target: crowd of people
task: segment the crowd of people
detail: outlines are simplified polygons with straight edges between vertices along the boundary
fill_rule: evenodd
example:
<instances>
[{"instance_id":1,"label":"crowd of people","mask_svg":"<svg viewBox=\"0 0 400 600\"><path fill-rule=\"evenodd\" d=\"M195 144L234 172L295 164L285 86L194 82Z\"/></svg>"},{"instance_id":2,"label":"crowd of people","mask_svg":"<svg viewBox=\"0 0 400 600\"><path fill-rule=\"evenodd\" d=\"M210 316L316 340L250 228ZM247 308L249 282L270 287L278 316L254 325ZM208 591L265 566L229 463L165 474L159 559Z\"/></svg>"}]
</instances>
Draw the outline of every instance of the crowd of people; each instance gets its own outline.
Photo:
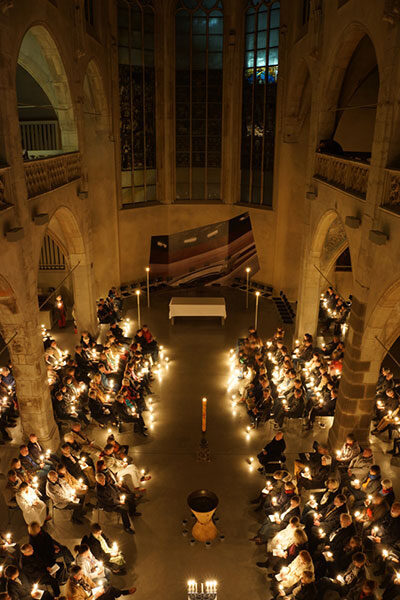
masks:
<instances>
[{"instance_id":1,"label":"crowd of people","mask_svg":"<svg viewBox=\"0 0 400 600\"><path fill-rule=\"evenodd\" d=\"M230 351L231 376L228 385L234 413L242 406L250 420L248 431L270 420L276 433L257 455L258 471L263 477L262 488L251 502L259 522L256 533L250 540L263 550L265 556L255 564L265 571L274 598L286 597L295 600L326 600L343 598L349 600L395 600L400 598L400 501L396 500L391 479L377 463L371 447L361 447L353 434L348 435L341 449L332 455L327 445L314 441L312 451L299 453L292 466L286 458L285 432L289 419L301 419L304 429L311 429L316 421L325 428L324 416L334 416L345 346L340 336L345 331L343 315L347 308L337 310L338 299L330 288L321 298L321 311L331 322L324 324L330 329L334 321L331 342L318 346L308 333L290 349L285 343L283 330L279 327L271 339L263 341L254 329L250 328L247 337L239 340L237 349ZM378 383L373 434L380 435L387 431L390 439L394 431L400 431L398 387L390 370L383 367ZM389 454L400 454L400 437L395 437Z\"/></svg>"},{"instance_id":2,"label":"crowd of people","mask_svg":"<svg viewBox=\"0 0 400 600\"><path fill-rule=\"evenodd\" d=\"M0 600L53 599L61 596L60 586L66 584L63 593L68 600L82 600L88 597L101 600L109 600L135 592L135 588L121 589L110 582L111 575L125 574L125 560L116 542L111 541L97 521L101 512L114 513L128 535L135 535L134 520L142 515L137 508L146 493L146 484L152 477L135 464L128 445L117 439L117 432L132 430L133 445L137 440L136 436L147 437L153 421L152 383L156 375L161 376L163 351L145 324L138 330L132 339L129 335L129 321L121 318L122 302L116 290L112 287L107 298L98 302L100 335L96 338L84 330L73 354L62 350L43 326L44 353L55 419L60 431L61 444L56 453L42 447L35 432L19 447L19 454L11 460L7 474L4 495L8 510L20 510L27 526L29 538L25 544L17 544L10 533L0 536ZM51 537L45 528L51 520L56 531L56 514L62 511L70 515L72 523L87 526L87 531L77 546L69 548ZM13 425L18 415L18 402L11 365L1 370L0 387L3 398L0 431ZM107 429L105 443L97 443L96 429Z\"/></svg>"}]
</instances>

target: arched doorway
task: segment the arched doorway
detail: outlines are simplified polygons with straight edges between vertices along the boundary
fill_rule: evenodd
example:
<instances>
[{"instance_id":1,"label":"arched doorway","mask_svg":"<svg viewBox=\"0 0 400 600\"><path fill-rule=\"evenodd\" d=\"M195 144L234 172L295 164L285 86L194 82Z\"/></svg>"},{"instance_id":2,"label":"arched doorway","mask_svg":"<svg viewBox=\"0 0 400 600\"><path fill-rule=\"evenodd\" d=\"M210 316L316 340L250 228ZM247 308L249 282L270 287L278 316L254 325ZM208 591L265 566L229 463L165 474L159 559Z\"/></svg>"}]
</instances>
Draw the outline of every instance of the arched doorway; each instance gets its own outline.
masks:
<instances>
[{"instance_id":1,"label":"arched doorway","mask_svg":"<svg viewBox=\"0 0 400 600\"><path fill-rule=\"evenodd\" d=\"M43 355L43 344L37 319L37 312L30 310L28 304L18 302L16 294L6 279L0 275L0 334L7 346L7 352L12 365L13 372L16 382L16 388L23 432L27 437L32 431L36 433L45 447L56 448L59 442L58 430L54 420L47 379L47 375Z\"/></svg>"},{"instance_id":2,"label":"arched doorway","mask_svg":"<svg viewBox=\"0 0 400 600\"><path fill-rule=\"evenodd\" d=\"M26 32L22 40L17 61L16 82L17 98L22 148L27 151L26 158L44 158L55 154L71 152L78 150L78 135L69 84L64 65L56 44L49 31L43 25L35 25Z\"/></svg>"},{"instance_id":3,"label":"arched doorway","mask_svg":"<svg viewBox=\"0 0 400 600\"><path fill-rule=\"evenodd\" d=\"M303 278L301 282L301 292L297 312L296 329L297 327L297 338L307 332L315 335L318 330L318 318L320 295L322 290L331 284L335 286L335 282L330 279L337 260L346 248L349 248L349 241L342 221L338 213L332 209L323 214L315 228L309 252L305 254L303 268Z\"/></svg>"},{"instance_id":4,"label":"arched doorway","mask_svg":"<svg viewBox=\"0 0 400 600\"><path fill-rule=\"evenodd\" d=\"M77 326L81 329L94 330L96 326L95 307L95 301L92 290L92 267L89 258L88 250L76 218L70 209L66 207L59 207L51 217L42 240L41 251L39 262L38 289L45 286L44 295L49 293L49 288L57 289L63 279L62 287L57 291L45 307L47 311L54 303L57 293L67 293L69 303L68 317L72 317L72 312ZM49 250L50 260L55 259L55 264L50 264L53 268L48 270L52 274L46 277L41 273L43 264L46 246ZM70 276L65 279L69 272Z\"/></svg>"}]
</instances>

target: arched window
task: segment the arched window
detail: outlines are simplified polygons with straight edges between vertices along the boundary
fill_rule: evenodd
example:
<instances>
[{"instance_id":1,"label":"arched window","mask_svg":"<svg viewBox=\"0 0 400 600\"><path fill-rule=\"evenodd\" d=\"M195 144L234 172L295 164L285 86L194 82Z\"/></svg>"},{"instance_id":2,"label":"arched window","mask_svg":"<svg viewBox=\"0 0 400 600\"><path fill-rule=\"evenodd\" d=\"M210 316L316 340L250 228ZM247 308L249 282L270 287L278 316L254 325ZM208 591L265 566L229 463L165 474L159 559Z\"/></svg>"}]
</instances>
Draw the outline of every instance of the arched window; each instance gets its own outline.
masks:
<instances>
[{"instance_id":1,"label":"arched window","mask_svg":"<svg viewBox=\"0 0 400 600\"><path fill-rule=\"evenodd\" d=\"M276 96L278 69L278 57L280 10L279 2L251 0L246 11L245 28L245 37L246 43L244 67L241 159L241 202L272 207L272 194L274 151Z\"/></svg>"},{"instance_id":2,"label":"arched window","mask_svg":"<svg viewBox=\"0 0 400 600\"><path fill-rule=\"evenodd\" d=\"M118 0L118 40L121 128L120 135L121 140L122 204L126 205L156 200L156 150L155 127L155 80L154 57L154 15L151 0Z\"/></svg>"},{"instance_id":3,"label":"arched window","mask_svg":"<svg viewBox=\"0 0 400 600\"><path fill-rule=\"evenodd\" d=\"M178 200L205 200L220 199L222 108L222 64L223 42L223 16L221 0L178 0L176 12L176 192Z\"/></svg>"}]
</instances>

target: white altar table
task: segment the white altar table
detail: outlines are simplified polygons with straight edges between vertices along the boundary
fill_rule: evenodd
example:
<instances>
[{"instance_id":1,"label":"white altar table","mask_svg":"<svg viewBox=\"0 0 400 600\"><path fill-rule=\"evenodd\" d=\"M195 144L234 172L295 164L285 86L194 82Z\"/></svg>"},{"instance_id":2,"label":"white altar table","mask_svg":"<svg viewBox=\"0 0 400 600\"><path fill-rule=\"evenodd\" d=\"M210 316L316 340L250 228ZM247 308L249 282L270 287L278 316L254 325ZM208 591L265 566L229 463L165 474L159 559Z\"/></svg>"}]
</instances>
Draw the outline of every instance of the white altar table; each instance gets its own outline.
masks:
<instances>
[{"instance_id":1,"label":"white altar table","mask_svg":"<svg viewBox=\"0 0 400 600\"><path fill-rule=\"evenodd\" d=\"M183 317L187 316L194 317L207 317L212 316L221 318L221 324L224 324L226 317L226 306L225 299L220 297L174 297L170 299L169 308L169 318L173 325L175 317Z\"/></svg>"}]
</instances>

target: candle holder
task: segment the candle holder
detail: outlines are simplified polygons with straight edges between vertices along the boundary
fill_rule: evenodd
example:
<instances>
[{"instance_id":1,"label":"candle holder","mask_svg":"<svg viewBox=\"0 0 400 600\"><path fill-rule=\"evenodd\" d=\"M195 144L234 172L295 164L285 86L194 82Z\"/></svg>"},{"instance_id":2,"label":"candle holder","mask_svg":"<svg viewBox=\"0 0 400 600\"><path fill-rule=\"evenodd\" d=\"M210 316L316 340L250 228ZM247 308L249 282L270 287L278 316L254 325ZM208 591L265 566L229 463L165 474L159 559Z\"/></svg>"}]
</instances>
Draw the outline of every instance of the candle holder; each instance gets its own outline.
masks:
<instances>
[{"instance_id":1,"label":"candle holder","mask_svg":"<svg viewBox=\"0 0 400 600\"><path fill-rule=\"evenodd\" d=\"M212 519L219 502L218 497L211 491L202 489L194 491L188 496L187 501L190 509L197 520L192 529L192 535L195 540L202 542L208 542L213 540L218 536L218 531Z\"/></svg>"},{"instance_id":2,"label":"candle holder","mask_svg":"<svg viewBox=\"0 0 400 600\"><path fill-rule=\"evenodd\" d=\"M202 436L200 441L199 448L197 452L197 461L204 462L210 462L211 460L211 455L206 437L205 432L202 432Z\"/></svg>"},{"instance_id":3,"label":"candle holder","mask_svg":"<svg viewBox=\"0 0 400 600\"><path fill-rule=\"evenodd\" d=\"M197 581L191 580L188 583L188 600L217 600L217 581L210 581L202 582L198 584Z\"/></svg>"}]
</instances>

